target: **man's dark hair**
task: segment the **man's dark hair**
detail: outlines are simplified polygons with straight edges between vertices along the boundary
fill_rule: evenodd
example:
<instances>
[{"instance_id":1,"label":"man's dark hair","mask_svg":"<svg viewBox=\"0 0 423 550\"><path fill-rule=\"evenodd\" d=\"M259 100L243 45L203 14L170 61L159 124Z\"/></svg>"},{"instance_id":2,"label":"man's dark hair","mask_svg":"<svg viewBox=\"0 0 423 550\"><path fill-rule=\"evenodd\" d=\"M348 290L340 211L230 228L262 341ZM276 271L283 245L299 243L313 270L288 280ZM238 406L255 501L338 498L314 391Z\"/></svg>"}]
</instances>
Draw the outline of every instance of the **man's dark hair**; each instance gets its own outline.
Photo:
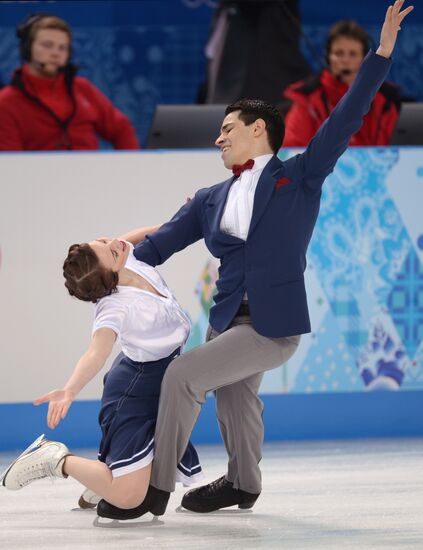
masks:
<instances>
[{"instance_id":1,"label":"man's dark hair","mask_svg":"<svg viewBox=\"0 0 423 550\"><path fill-rule=\"evenodd\" d=\"M64 262L63 269L63 274L65 278L65 285L71 295L81 300L95 303L101 298L111 294L117 291L118 277L118 273L104 268L92 248L86 243L72 245L69 249L68 255Z\"/></svg>"},{"instance_id":2,"label":"man's dark hair","mask_svg":"<svg viewBox=\"0 0 423 550\"><path fill-rule=\"evenodd\" d=\"M370 38L367 32L354 20L341 20L334 24L329 30L326 41L326 62L329 63L329 56L332 45L335 40L341 37L347 37L361 43L363 50L363 55L366 55L370 48Z\"/></svg>"},{"instance_id":3,"label":"man's dark hair","mask_svg":"<svg viewBox=\"0 0 423 550\"><path fill-rule=\"evenodd\" d=\"M283 119L280 113L275 106L261 100L249 99L242 99L229 105L225 111L225 116L236 111L240 111L239 117L247 127L259 119L264 119L266 126L266 130L270 147L276 155L282 144L285 131L285 127Z\"/></svg>"}]
</instances>

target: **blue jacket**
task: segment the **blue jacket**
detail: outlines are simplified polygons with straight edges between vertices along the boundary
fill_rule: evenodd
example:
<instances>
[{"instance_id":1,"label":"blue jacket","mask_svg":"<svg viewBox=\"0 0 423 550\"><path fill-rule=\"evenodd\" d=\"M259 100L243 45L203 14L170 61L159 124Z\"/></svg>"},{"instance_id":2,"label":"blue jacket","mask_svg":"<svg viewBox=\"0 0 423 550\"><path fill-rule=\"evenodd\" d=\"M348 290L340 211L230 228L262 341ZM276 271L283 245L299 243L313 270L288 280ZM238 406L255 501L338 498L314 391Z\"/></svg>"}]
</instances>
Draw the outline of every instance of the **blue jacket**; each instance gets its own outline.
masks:
<instances>
[{"instance_id":1,"label":"blue jacket","mask_svg":"<svg viewBox=\"0 0 423 550\"><path fill-rule=\"evenodd\" d=\"M311 332L304 281L307 249L319 211L322 183L333 170L337 160L347 148L351 136L360 128L363 116L368 112L371 102L388 73L392 61L369 51L353 84L318 131L304 152L282 162L275 155L265 167L256 188L251 224L246 241L221 232L220 223L230 187L235 177L211 187L199 190L191 202L184 205L171 220L135 248L136 258L152 265L162 264L174 253L203 238L211 254L220 260L219 276L215 304L210 312L210 323L219 333L227 329L236 314L245 292L248 296L252 324L257 332L268 337L281 337Z\"/></svg>"}]
</instances>

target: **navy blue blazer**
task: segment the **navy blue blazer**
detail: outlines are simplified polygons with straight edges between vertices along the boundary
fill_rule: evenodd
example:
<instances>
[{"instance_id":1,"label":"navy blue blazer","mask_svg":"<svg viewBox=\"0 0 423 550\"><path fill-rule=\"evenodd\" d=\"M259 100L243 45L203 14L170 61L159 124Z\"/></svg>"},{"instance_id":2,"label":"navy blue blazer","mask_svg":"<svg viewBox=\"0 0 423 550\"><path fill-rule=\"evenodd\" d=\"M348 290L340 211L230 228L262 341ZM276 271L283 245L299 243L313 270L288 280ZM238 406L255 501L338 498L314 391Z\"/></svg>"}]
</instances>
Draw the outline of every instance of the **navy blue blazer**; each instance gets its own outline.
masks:
<instances>
[{"instance_id":1,"label":"navy blue blazer","mask_svg":"<svg viewBox=\"0 0 423 550\"><path fill-rule=\"evenodd\" d=\"M391 61L370 51L364 60L357 76L352 85L310 142L305 152L282 162L275 155L264 168L257 185L249 232L246 241L221 232L220 224L230 187L235 177L211 187L199 190L193 199L179 210L172 219L134 249L136 258L154 266L163 263L174 253L203 238L211 254L220 260L219 276L215 304L210 312L210 323L219 333L227 329L236 314L245 292L248 296L252 324L257 332L268 337L281 337L311 332L304 280L307 249L319 211L322 183L333 170L337 160L347 148L350 138L360 127L374 97L389 71Z\"/></svg>"}]
</instances>

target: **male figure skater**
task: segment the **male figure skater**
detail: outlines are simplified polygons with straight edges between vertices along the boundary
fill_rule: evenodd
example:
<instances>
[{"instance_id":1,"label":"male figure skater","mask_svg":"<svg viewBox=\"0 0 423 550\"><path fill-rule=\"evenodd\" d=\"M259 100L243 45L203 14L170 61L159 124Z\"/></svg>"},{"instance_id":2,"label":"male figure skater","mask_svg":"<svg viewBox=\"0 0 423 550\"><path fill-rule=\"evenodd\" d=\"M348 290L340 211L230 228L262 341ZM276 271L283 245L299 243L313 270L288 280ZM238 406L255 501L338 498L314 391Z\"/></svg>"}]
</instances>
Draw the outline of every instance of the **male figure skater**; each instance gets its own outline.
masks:
<instances>
[{"instance_id":1,"label":"male figure skater","mask_svg":"<svg viewBox=\"0 0 423 550\"><path fill-rule=\"evenodd\" d=\"M131 511L131 516L145 514L157 501L166 502L175 486L175 466L181 458L208 391L215 390L217 416L229 459L227 473L214 482L186 493L182 501L183 507L196 512L208 512L234 505L244 508L251 508L261 492L260 460L263 440L262 403L257 394L263 373L287 361L297 348L301 334L309 332L310 328L303 274L306 266L306 252L318 214L322 185L347 147L351 136L359 129L375 95L386 77L391 65L390 58L402 20L414 7L401 10L404 0L397 0L387 11L377 51L368 53L353 84L311 141L305 152L282 163L275 155L283 140L284 126L281 118L273 107L260 101L242 100L229 106L216 145L221 149L224 166L233 170L234 176L224 182L197 192L193 200L184 205L167 224L136 247L134 253L137 258L155 266L164 262L174 253L202 238L212 254L221 259L215 304L210 313L210 326L207 343L177 358L167 371L163 380L155 436L155 456L149 491L143 504ZM101 501L98 506L98 515L124 520L128 513Z\"/></svg>"}]
</instances>

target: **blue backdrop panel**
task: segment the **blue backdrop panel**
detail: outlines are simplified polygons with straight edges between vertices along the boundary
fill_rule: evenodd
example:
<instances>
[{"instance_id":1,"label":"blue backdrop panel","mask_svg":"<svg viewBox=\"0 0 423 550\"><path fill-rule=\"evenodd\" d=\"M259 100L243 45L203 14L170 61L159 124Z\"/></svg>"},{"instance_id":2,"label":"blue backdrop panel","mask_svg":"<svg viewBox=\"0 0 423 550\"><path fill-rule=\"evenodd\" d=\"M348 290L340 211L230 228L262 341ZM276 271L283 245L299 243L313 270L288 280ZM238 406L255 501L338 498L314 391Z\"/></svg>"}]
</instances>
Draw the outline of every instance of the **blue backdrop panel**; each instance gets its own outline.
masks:
<instances>
[{"instance_id":1,"label":"blue backdrop panel","mask_svg":"<svg viewBox=\"0 0 423 550\"><path fill-rule=\"evenodd\" d=\"M423 157L421 148L350 148L339 160L335 170L324 183L320 212L307 255L308 264L305 276L313 333L302 336L299 348L292 358L280 368L266 373L260 389L264 393L316 393L376 391L382 389L394 391L423 390L423 220L421 212L423 201ZM189 348L199 345L204 339L217 276L217 262L211 259L202 271L196 291L202 308L188 342ZM280 150L281 159L296 151Z\"/></svg>"}]
</instances>

